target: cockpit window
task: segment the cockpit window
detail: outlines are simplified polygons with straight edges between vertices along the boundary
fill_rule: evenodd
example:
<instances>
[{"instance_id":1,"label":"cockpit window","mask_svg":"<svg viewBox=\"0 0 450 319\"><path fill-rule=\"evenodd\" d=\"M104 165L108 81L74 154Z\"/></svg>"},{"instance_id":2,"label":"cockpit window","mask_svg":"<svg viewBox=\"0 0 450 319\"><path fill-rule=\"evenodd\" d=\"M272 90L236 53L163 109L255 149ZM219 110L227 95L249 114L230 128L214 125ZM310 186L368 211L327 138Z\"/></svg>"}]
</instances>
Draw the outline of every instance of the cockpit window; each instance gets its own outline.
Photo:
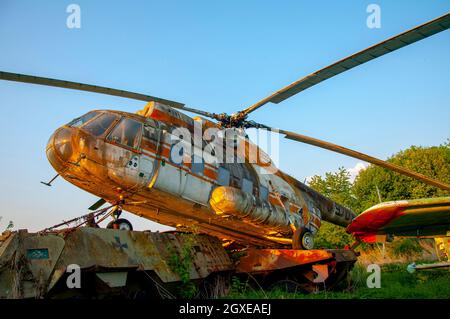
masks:
<instances>
[{"instance_id":1,"label":"cockpit window","mask_svg":"<svg viewBox=\"0 0 450 319\"><path fill-rule=\"evenodd\" d=\"M142 129L142 123L139 122L132 119L127 118L123 118L116 126L112 131L108 137L108 140L112 141L119 144L133 148L137 148L139 144L139 140L141 135Z\"/></svg>"},{"instance_id":2,"label":"cockpit window","mask_svg":"<svg viewBox=\"0 0 450 319\"><path fill-rule=\"evenodd\" d=\"M115 114L109 113L103 113L103 114L99 116L93 120L83 126L82 129L90 133L95 136L99 136L103 135L112 124L114 122L119 118L119 116Z\"/></svg>"},{"instance_id":3,"label":"cockpit window","mask_svg":"<svg viewBox=\"0 0 450 319\"><path fill-rule=\"evenodd\" d=\"M97 116L101 112L93 111L86 114L71 121L68 125L68 126L75 127L80 127L87 122Z\"/></svg>"}]
</instances>

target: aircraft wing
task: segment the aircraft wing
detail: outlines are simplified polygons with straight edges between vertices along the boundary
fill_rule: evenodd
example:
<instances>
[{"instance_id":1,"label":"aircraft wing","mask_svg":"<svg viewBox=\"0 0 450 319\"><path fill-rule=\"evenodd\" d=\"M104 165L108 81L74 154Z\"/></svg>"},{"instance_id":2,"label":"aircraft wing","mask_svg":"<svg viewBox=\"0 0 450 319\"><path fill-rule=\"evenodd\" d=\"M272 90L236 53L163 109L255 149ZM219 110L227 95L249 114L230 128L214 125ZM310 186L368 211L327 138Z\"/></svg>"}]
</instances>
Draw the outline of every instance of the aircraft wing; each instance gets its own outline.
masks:
<instances>
[{"instance_id":1,"label":"aircraft wing","mask_svg":"<svg viewBox=\"0 0 450 319\"><path fill-rule=\"evenodd\" d=\"M448 236L450 232L450 197L444 197L440 198L430 198L410 200L405 200L381 203L368 209L353 219L351 223L347 226L347 232L352 234L357 238L365 242L376 242L385 239L387 235L402 236L425 237L429 237Z\"/></svg>"}]
</instances>

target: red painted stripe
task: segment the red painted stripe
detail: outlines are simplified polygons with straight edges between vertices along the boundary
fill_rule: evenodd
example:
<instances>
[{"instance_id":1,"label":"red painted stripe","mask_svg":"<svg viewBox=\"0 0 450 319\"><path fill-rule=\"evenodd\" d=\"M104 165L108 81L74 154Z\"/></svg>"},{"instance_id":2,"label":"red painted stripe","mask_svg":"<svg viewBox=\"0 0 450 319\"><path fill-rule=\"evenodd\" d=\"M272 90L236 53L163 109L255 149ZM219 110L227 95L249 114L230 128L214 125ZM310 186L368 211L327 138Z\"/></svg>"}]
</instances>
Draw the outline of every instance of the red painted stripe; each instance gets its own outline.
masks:
<instances>
[{"instance_id":1,"label":"red painted stripe","mask_svg":"<svg viewBox=\"0 0 450 319\"><path fill-rule=\"evenodd\" d=\"M347 230L348 232L353 234L356 236L361 236L375 233L381 228L387 225L396 219L404 214L404 207L394 206L389 207L377 207L371 208L367 210L358 216L348 225Z\"/></svg>"}]
</instances>

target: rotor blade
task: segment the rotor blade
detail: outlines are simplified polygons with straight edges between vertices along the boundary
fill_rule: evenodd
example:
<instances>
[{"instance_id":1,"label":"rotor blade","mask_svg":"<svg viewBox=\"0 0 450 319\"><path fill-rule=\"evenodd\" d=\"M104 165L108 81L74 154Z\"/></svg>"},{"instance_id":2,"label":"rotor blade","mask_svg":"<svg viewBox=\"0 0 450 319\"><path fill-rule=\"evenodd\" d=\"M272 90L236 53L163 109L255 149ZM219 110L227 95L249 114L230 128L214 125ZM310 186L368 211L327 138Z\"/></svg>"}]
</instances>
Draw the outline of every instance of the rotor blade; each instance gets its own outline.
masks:
<instances>
[{"instance_id":1,"label":"rotor blade","mask_svg":"<svg viewBox=\"0 0 450 319\"><path fill-rule=\"evenodd\" d=\"M269 102L277 104L298 93L323 81L348 70L393 51L418 41L445 30L450 27L450 12L440 17L402 33L343 59L320 70L298 80L252 105L239 113L243 116L247 115Z\"/></svg>"},{"instance_id":2,"label":"rotor blade","mask_svg":"<svg viewBox=\"0 0 450 319\"><path fill-rule=\"evenodd\" d=\"M334 144L307 136L288 131L277 129L271 129L274 131L285 135L285 138L296 141L312 145L335 152L359 159L381 167L385 168L421 181L425 183L445 190L450 191L450 185L402 167L359 152Z\"/></svg>"},{"instance_id":3,"label":"rotor blade","mask_svg":"<svg viewBox=\"0 0 450 319\"><path fill-rule=\"evenodd\" d=\"M161 103L172 107L178 109L194 113L208 117L214 118L213 114L211 113L191 108L185 107L185 104L152 96L133 92L98 86L74 82L28 75L0 71L0 79L4 80L43 85L58 87L62 88L78 90L116 96L148 102L153 101Z\"/></svg>"},{"instance_id":4,"label":"rotor blade","mask_svg":"<svg viewBox=\"0 0 450 319\"><path fill-rule=\"evenodd\" d=\"M107 201L102 198L101 198L87 209L94 211L96 211L97 210L106 203L106 202Z\"/></svg>"}]
</instances>

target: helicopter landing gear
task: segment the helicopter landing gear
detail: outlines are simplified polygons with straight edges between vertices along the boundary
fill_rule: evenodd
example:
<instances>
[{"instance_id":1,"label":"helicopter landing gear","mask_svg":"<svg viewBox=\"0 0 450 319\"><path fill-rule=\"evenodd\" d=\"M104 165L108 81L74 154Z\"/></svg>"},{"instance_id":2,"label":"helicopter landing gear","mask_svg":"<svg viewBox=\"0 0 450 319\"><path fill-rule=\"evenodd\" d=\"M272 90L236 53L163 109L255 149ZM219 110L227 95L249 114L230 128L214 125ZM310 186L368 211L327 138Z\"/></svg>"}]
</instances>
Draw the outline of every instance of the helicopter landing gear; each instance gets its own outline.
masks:
<instances>
[{"instance_id":1,"label":"helicopter landing gear","mask_svg":"<svg viewBox=\"0 0 450 319\"><path fill-rule=\"evenodd\" d=\"M111 213L112 218L113 216L113 221L109 222L107 226L108 229L112 229L125 230L132 231L133 229L131 222L126 219L120 218L119 218L122 212L122 208L118 205L114 207L112 212Z\"/></svg>"},{"instance_id":2,"label":"helicopter landing gear","mask_svg":"<svg viewBox=\"0 0 450 319\"><path fill-rule=\"evenodd\" d=\"M312 233L305 229L299 228L295 230L295 231L292 238L292 247L293 249L297 249L310 250L314 248L314 237Z\"/></svg>"},{"instance_id":3,"label":"helicopter landing gear","mask_svg":"<svg viewBox=\"0 0 450 319\"><path fill-rule=\"evenodd\" d=\"M120 218L115 220L114 220L109 223L108 222L107 228L110 229L126 230L131 231L133 230L132 224L126 219Z\"/></svg>"}]
</instances>

